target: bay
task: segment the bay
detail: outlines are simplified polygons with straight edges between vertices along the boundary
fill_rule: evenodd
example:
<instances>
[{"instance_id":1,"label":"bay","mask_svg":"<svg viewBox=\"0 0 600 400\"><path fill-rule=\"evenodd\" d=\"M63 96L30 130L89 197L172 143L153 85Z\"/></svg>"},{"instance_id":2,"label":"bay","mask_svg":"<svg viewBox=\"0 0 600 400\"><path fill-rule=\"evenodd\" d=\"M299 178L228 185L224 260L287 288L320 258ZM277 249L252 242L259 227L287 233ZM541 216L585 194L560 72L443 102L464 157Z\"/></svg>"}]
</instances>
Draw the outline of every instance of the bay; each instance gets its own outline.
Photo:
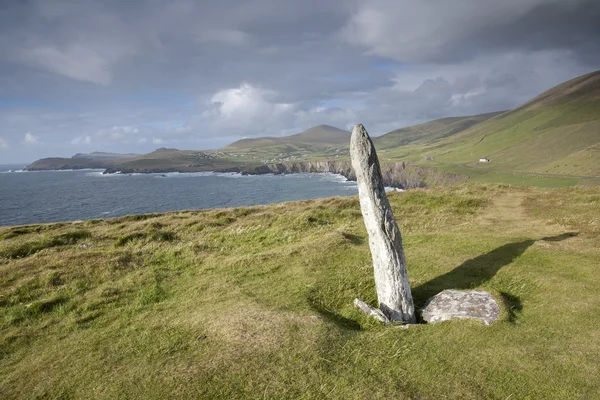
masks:
<instances>
[{"instance_id":1,"label":"bay","mask_svg":"<svg viewBox=\"0 0 600 400\"><path fill-rule=\"evenodd\" d=\"M24 166L1 166L0 171L0 225L18 225L103 218L145 213L260 205L299 200L339 196L349 196L357 194L356 184L338 175L326 174L305 174L244 176L239 174L209 173L130 174L104 175L98 170L21 172L8 172L8 170L19 170Z\"/></svg>"}]
</instances>

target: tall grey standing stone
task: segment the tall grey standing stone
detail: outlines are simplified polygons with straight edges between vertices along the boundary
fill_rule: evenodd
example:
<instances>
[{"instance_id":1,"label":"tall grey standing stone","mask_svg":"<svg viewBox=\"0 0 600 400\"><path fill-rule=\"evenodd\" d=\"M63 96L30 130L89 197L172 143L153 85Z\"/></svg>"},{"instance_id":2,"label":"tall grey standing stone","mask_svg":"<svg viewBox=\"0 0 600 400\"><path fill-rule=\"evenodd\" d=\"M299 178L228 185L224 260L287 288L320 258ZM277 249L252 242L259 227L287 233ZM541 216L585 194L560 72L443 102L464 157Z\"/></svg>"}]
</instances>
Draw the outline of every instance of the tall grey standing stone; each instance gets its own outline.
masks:
<instances>
[{"instance_id":1,"label":"tall grey standing stone","mask_svg":"<svg viewBox=\"0 0 600 400\"><path fill-rule=\"evenodd\" d=\"M373 144L366 130L361 123L354 127L351 138L350 151L352 166L356 174L362 215L369 237L369 243L373 261L375 284L380 308L390 321L401 321L405 323L416 323L413 301L408 279L405 257L402 246L401 235L385 192L379 161Z\"/></svg>"}]
</instances>

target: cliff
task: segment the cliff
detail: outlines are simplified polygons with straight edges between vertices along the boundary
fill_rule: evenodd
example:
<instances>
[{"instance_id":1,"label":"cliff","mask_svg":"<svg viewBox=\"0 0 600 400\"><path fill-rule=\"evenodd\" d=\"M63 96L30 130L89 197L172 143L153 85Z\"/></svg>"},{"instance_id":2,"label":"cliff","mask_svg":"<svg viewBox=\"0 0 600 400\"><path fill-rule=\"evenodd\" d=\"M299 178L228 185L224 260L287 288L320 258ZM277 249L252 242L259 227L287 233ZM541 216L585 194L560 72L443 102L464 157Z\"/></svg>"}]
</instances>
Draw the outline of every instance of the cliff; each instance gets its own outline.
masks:
<instances>
[{"instance_id":1,"label":"cliff","mask_svg":"<svg viewBox=\"0 0 600 400\"><path fill-rule=\"evenodd\" d=\"M387 186L405 189L438 186L446 186L457 183L465 182L468 178L464 175L452 174L443 172L431 167L418 166L402 162L386 163L381 165L384 183ZM356 181L356 176L351 166L350 161L314 161L312 162L296 162L269 164L241 169L235 169L235 171L245 174L255 175L272 173L277 174L300 173L330 173L339 174L345 177L349 180Z\"/></svg>"}]
</instances>

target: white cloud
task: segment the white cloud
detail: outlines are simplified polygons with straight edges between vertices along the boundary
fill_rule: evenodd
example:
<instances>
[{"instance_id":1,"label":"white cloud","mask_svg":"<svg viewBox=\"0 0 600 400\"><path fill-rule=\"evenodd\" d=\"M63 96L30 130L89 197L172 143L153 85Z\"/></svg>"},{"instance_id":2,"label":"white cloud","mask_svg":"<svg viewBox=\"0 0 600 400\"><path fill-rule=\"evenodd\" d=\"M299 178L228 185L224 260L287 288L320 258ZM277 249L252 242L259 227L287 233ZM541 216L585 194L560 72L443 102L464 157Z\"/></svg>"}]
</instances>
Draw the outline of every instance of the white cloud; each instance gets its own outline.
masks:
<instances>
[{"instance_id":1,"label":"white cloud","mask_svg":"<svg viewBox=\"0 0 600 400\"><path fill-rule=\"evenodd\" d=\"M74 145L77 145L82 144L87 145L91 144L92 140L92 138L88 135L84 136L82 136L72 139L70 143Z\"/></svg>"},{"instance_id":2,"label":"white cloud","mask_svg":"<svg viewBox=\"0 0 600 400\"><path fill-rule=\"evenodd\" d=\"M159 145L164 143L164 141L162 139L158 138L153 138L152 141L153 144L157 144Z\"/></svg>"},{"instance_id":3,"label":"white cloud","mask_svg":"<svg viewBox=\"0 0 600 400\"><path fill-rule=\"evenodd\" d=\"M118 131L122 132L126 134L135 134L139 132L138 128L137 128L130 126L113 126L112 129L114 131Z\"/></svg>"},{"instance_id":4,"label":"white cloud","mask_svg":"<svg viewBox=\"0 0 600 400\"><path fill-rule=\"evenodd\" d=\"M33 145L37 145L40 144L38 138L29 132L25 134L23 141L24 144L29 146Z\"/></svg>"},{"instance_id":5,"label":"white cloud","mask_svg":"<svg viewBox=\"0 0 600 400\"><path fill-rule=\"evenodd\" d=\"M239 87L221 90L214 94L210 99L200 117L192 120L192 125L195 126L208 124L213 132L218 132L224 136L234 134L244 133L248 135L255 135L281 128L288 125L289 121L294 118L295 106L292 104L276 102L275 98L277 93L259 88L247 83L243 83Z\"/></svg>"},{"instance_id":6,"label":"white cloud","mask_svg":"<svg viewBox=\"0 0 600 400\"><path fill-rule=\"evenodd\" d=\"M139 144L143 144L147 143L147 139L144 137L140 138L137 142Z\"/></svg>"},{"instance_id":7,"label":"white cloud","mask_svg":"<svg viewBox=\"0 0 600 400\"><path fill-rule=\"evenodd\" d=\"M0 149L4 149L9 148L9 145L8 144L4 139L0 138Z\"/></svg>"},{"instance_id":8,"label":"white cloud","mask_svg":"<svg viewBox=\"0 0 600 400\"><path fill-rule=\"evenodd\" d=\"M139 129L135 127L127 125L115 125L110 128L106 128L98 129L95 133L96 137L106 138L113 142L126 143L132 143L136 141L137 136L141 133Z\"/></svg>"}]
</instances>

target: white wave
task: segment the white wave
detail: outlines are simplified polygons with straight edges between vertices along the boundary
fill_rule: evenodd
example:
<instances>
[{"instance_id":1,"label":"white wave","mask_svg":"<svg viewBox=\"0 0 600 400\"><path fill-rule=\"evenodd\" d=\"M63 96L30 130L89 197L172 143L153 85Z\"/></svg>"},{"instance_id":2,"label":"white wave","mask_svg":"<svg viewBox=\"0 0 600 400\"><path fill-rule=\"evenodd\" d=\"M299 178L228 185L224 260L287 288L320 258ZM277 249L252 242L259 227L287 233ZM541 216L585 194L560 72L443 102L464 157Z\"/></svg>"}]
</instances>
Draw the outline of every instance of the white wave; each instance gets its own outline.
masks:
<instances>
[{"instance_id":1,"label":"white wave","mask_svg":"<svg viewBox=\"0 0 600 400\"><path fill-rule=\"evenodd\" d=\"M88 172L84 175L87 176L103 176L103 171L99 170L99 171Z\"/></svg>"},{"instance_id":2,"label":"white wave","mask_svg":"<svg viewBox=\"0 0 600 400\"><path fill-rule=\"evenodd\" d=\"M344 176L340 174L338 174L327 172L323 172L325 173L319 173L313 174L318 176L323 180L327 181L340 182L351 182Z\"/></svg>"},{"instance_id":3,"label":"white wave","mask_svg":"<svg viewBox=\"0 0 600 400\"><path fill-rule=\"evenodd\" d=\"M232 172L223 172L205 171L200 172L175 172L159 173L155 173L149 174L156 177L179 178L207 177L212 176L216 176L228 178L236 178L243 177L242 173Z\"/></svg>"}]
</instances>

